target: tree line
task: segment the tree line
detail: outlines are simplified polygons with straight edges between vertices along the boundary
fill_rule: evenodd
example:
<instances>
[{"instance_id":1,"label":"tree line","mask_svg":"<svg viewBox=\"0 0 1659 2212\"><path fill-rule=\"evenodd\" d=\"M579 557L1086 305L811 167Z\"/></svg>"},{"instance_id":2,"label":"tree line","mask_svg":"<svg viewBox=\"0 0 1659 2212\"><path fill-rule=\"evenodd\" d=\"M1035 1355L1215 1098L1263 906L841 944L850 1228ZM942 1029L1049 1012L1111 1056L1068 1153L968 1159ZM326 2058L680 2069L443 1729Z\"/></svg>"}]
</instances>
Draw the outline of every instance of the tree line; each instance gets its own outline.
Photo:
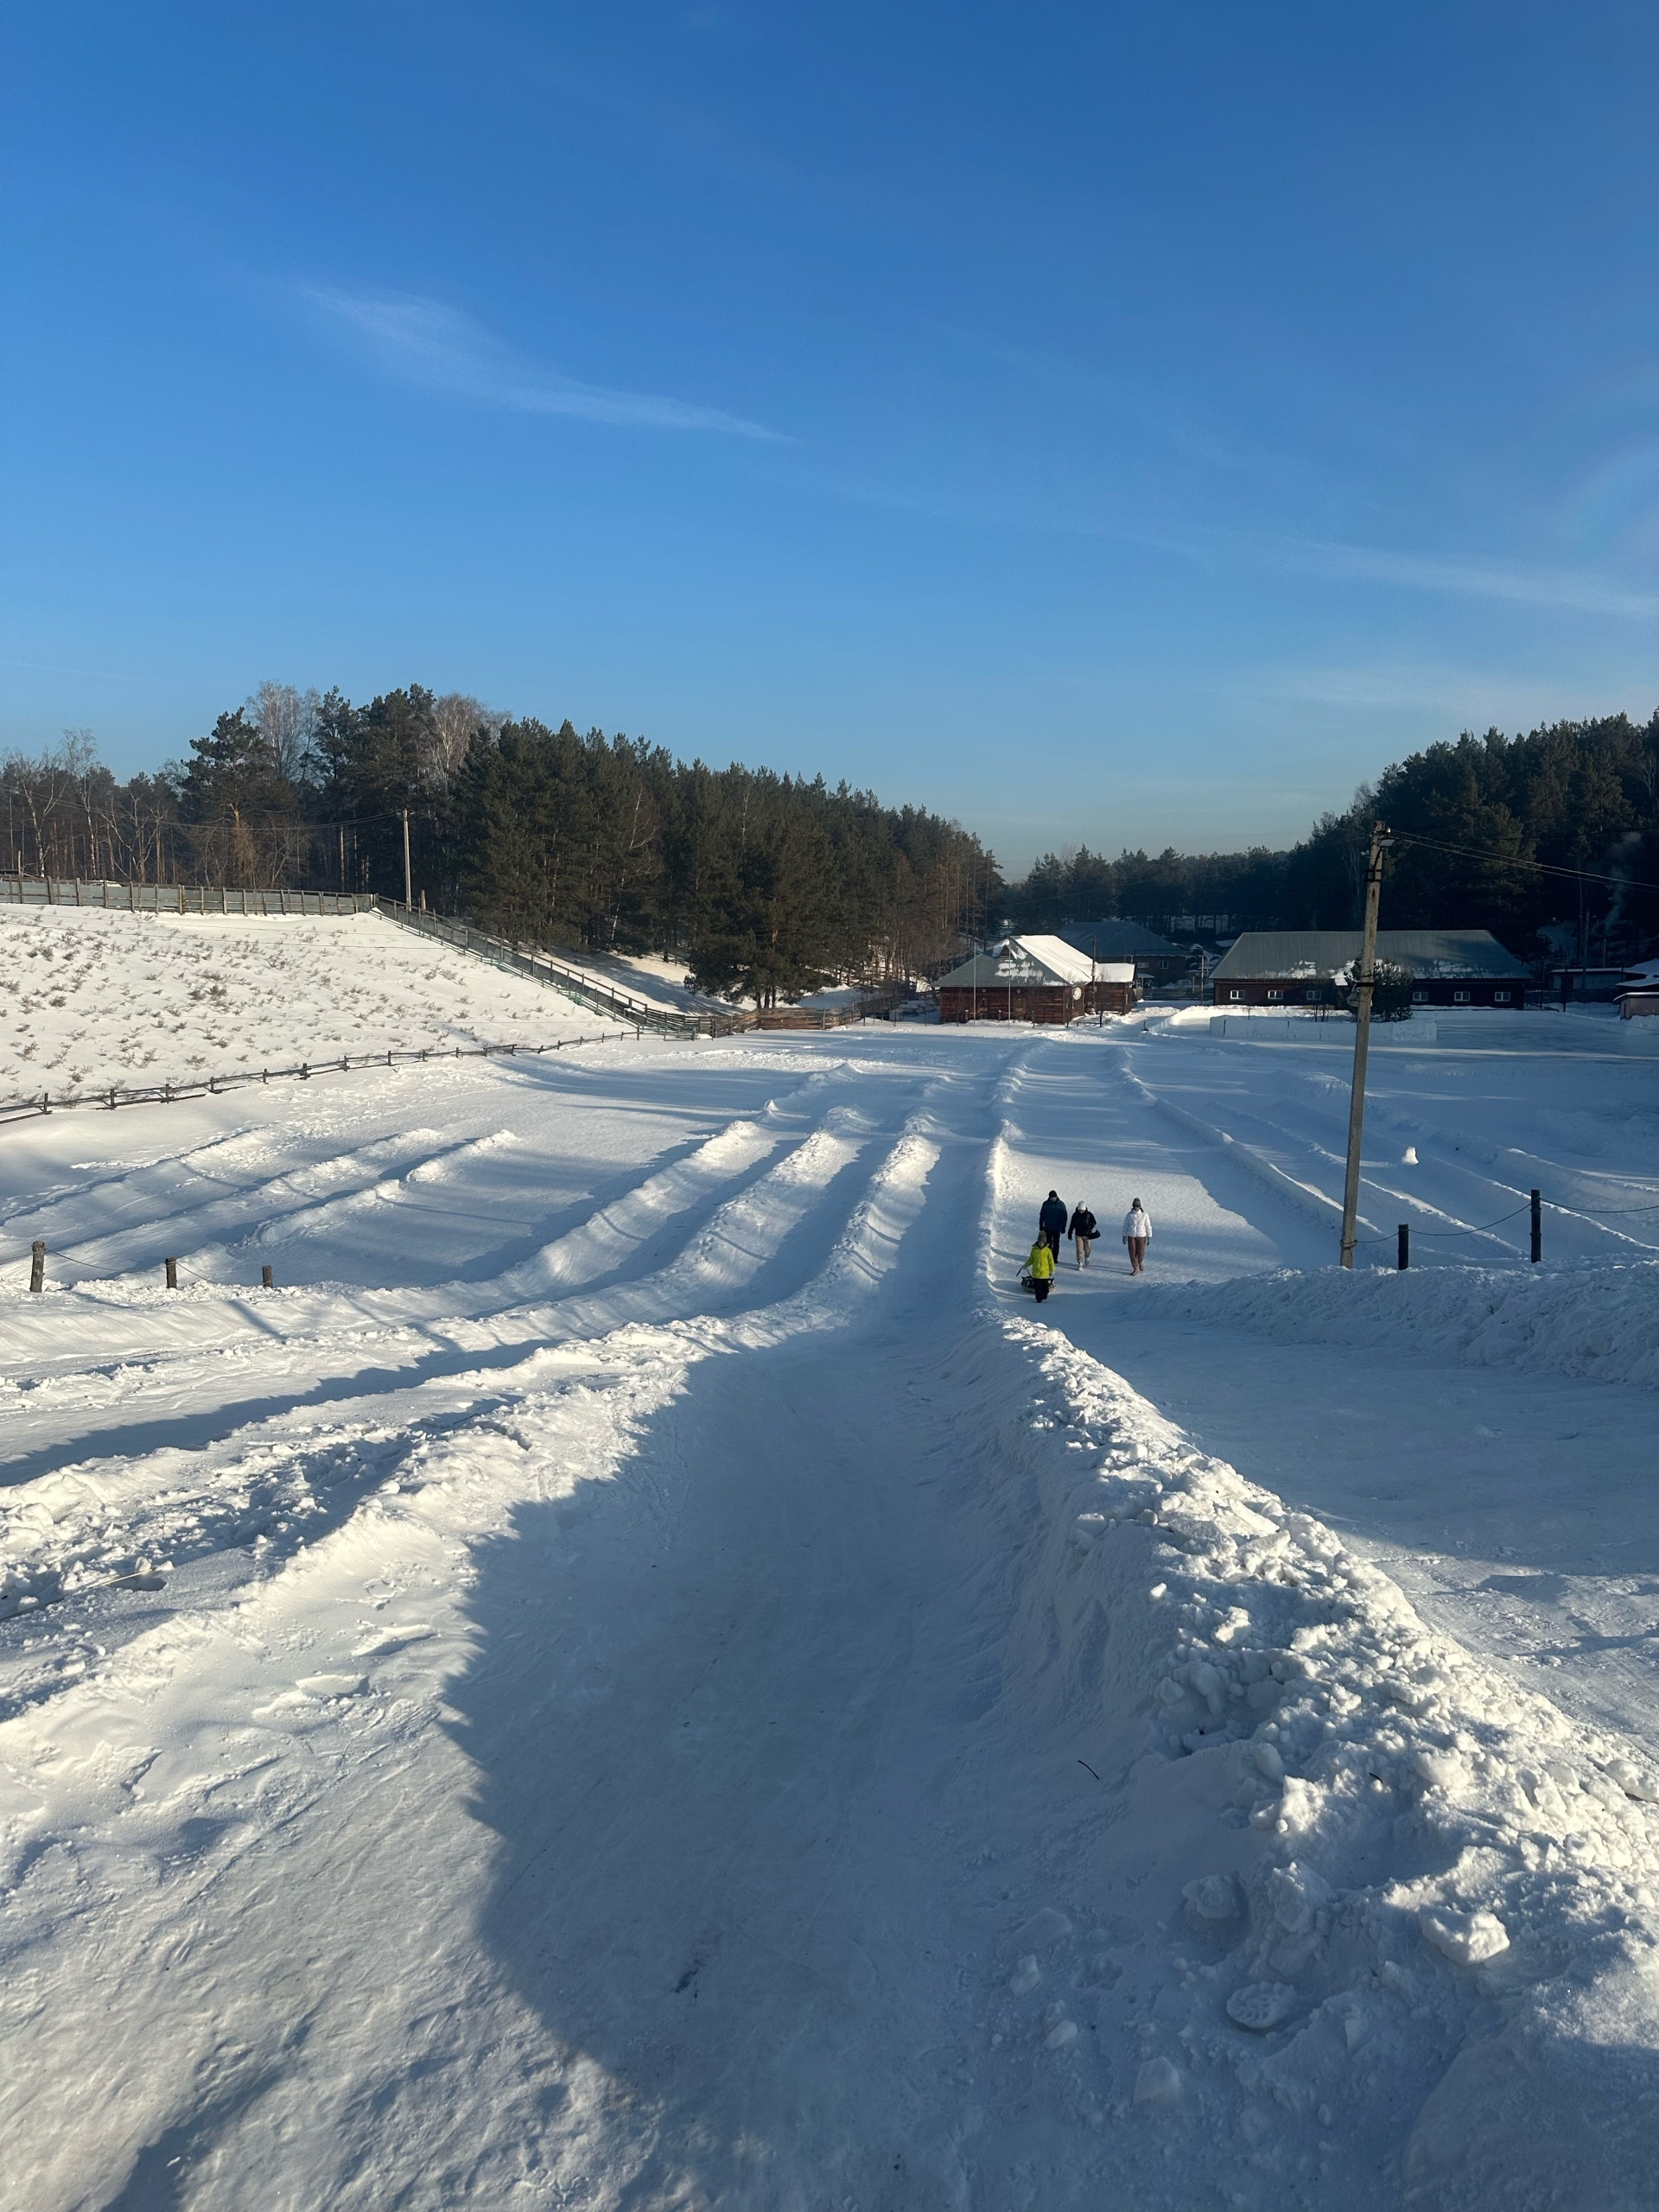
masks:
<instances>
[{"instance_id":1,"label":"tree line","mask_svg":"<svg viewBox=\"0 0 1659 2212\"><path fill-rule=\"evenodd\" d=\"M936 972L994 924L1005 895L994 857L977 838L937 814L815 779L682 761L644 740L503 716L464 694L437 695L415 683L356 706L336 690L321 695L269 683L190 743L188 758L120 784L82 731L35 760L15 753L0 762L10 867L18 873L239 887L305 887L404 895L406 836L410 887L416 899L529 944L670 955L705 988L771 1003L835 978L880 980Z\"/></svg>"},{"instance_id":2,"label":"tree line","mask_svg":"<svg viewBox=\"0 0 1659 2212\"><path fill-rule=\"evenodd\" d=\"M83 730L41 756L0 759L9 865L15 872L167 883L373 891L401 898L406 823L412 891L428 904L534 945L668 954L706 987L770 1002L829 979L937 974L1001 925L1049 931L1123 916L1176 938L1255 929L1355 926L1371 823L1382 817L1397 835L1382 896L1384 926L1490 927L1518 954L1541 955L1546 930L1586 957L1629 958L1659 935L1659 713L1639 725L1624 715L1435 744L1393 765L1290 849L1225 854L1049 852L1012 883L981 841L940 815L812 779L681 760L643 740L502 715L467 696L410 686L356 706L343 696L267 683L191 742L188 759L118 782Z\"/></svg>"},{"instance_id":3,"label":"tree line","mask_svg":"<svg viewBox=\"0 0 1659 2212\"><path fill-rule=\"evenodd\" d=\"M1388 767L1343 810L1325 814L1294 848L1205 855L1124 851L1114 861L1084 849L1046 855L1008 893L1010 918L1027 929L1054 929L1115 916L1132 918L1169 936L1225 934L1242 930L1357 927L1371 825L1381 819L1396 834L1382 894L1384 927L1489 928L1521 957L1541 957L1550 940L1589 959L1619 959L1646 951L1659 932L1659 714L1639 724L1624 714L1586 721L1562 721L1512 738L1495 730L1435 744Z\"/></svg>"}]
</instances>

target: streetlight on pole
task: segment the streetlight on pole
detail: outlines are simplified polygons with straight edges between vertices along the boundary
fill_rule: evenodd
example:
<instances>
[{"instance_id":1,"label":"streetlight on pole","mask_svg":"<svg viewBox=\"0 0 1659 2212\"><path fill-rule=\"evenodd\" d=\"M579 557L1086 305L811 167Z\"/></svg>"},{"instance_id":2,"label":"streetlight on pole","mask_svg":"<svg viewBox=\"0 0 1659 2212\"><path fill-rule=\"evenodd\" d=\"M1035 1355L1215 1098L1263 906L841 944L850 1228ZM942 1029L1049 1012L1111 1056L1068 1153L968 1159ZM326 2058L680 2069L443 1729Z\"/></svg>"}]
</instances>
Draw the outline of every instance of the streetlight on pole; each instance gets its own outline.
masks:
<instances>
[{"instance_id":1,"label":"streetlight on pole","mask_svg":"<svg viewBox=\"0 0 1659 2212\"><path fill-rule=\"evenodd\" d=\"M1354 1265L1369 1036L1375 984L1376 934L1384 849L1393 842L1385 825L1374 823L1368 862L1362 949L1354 975L1356 998L1356 1033L1339 1263L1350 1270Z\"/></svg>"},{"instance_id":2,"label":"streetlight on pole","mask_svg":"<svg viewBox=\"0 0 1659 2212\"><path fill-rule=\"evenodd\" d=\"M412 877L410 855L410 821L409 810L405 808L402 811L404 866L405 886L405 909L412 909Z\"/></svg>"}]
</instances>

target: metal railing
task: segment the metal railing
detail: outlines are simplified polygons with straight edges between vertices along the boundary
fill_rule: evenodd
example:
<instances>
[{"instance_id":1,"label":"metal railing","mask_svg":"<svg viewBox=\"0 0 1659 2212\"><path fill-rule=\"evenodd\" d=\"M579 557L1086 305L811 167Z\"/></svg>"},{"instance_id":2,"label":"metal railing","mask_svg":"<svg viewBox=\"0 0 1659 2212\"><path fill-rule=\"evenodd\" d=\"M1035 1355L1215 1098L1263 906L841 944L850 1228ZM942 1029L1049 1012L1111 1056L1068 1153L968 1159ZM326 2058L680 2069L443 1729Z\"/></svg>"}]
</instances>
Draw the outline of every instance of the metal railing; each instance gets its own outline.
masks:
<instances>
[{"instance_id":1,"label":"metal railing","mask_svg":"<svg viewBox=\"0 0 1659 2212\"><path fill-rule=\"evenodd\" d=\"M594 1011L609 1014L652 1033L673 1038L718 1037L741 1033L758 1026L753 1013L690 1013L665 1007L608 984L546 952L523 949L490 933L381 897L376 901L379 912L398 925L461 949L505 970L526 975Z\"/></svg>"}]
</instances>

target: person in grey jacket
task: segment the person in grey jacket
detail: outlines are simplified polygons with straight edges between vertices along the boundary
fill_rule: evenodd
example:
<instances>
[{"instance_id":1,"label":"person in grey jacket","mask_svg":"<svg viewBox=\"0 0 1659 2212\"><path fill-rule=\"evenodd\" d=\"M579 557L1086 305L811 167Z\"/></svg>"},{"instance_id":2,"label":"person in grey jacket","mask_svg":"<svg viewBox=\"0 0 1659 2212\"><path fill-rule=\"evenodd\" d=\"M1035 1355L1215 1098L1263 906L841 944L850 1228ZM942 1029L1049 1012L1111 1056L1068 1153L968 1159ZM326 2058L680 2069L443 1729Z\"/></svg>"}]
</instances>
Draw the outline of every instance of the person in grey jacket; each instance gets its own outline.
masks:
<instances>
[{"instance_id":1,"label":"person in grey jacket","mask_svg":"<svg viewBox=\"0 0 1659 2212\"><path fill-rule=\"evenodd\" d=\"M1138 1197L1133 1199L1130 1211L1125 1217L1122 1231L1122 1241L1128 1249L1132 1274L1144 1272L1146 1251L1152 1234L1151 1222Z\"/></svg>"}]
</instances>

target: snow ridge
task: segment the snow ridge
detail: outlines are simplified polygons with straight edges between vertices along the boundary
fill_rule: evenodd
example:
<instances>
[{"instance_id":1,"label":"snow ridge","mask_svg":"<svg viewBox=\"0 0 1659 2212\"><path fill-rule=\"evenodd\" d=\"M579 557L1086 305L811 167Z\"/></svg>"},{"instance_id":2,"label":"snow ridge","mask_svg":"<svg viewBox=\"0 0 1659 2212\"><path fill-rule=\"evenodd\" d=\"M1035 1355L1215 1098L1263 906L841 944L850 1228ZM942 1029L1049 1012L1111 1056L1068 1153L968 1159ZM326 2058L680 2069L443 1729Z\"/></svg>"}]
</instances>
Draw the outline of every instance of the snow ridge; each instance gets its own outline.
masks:
<instances>
[{"instance_id":1,"label":"snow ridge","mask_svg":"<svg viewBox=\"0 0 1659 2212\"><path fill-rule=\"evenodd\" d=\"M1339 1343L1421 1351L1475 1365L1542 1370L1646 1387L1659 1387L1659 1262L1646 1261L1560 1268L1437 1266L1432 1269L1280 1271L1210 1286L1158 1286L1144 1303L1154 1311L1201 1325L1244 1330L1283 1341Z\"/></svg>"},{"instance_id":2,"label":"snow ridge","mask_svg":"<svg viewBox=\"0 0 1659 2212\"><path fill-rule=\"evenodd\" d=\"M1090 1761L1128 1800L1128 1827L1154 1842L1176 1954L1135 2087L1122 2106L1185 2111L1186 2155L1220 2171L1238 2151L1263 2179L1290 2180L1300 2152L1328 2165L1337 2107L1357 2205L1403 2202L1417 2212L1501 2204L1629 2204L1649 2201L1644 2100L1659 2035L1659 1776L1426 1627L1394 1584L1319 1523L1198 1451L1120 1378L1034 1322L986 1315L1040 1377L1040 1393L1007 1441L1037 1480L1049 1527L1037 1612L1056 1623L1082 1716L1098 1700Z\"/></svg>"}]
</instances>

